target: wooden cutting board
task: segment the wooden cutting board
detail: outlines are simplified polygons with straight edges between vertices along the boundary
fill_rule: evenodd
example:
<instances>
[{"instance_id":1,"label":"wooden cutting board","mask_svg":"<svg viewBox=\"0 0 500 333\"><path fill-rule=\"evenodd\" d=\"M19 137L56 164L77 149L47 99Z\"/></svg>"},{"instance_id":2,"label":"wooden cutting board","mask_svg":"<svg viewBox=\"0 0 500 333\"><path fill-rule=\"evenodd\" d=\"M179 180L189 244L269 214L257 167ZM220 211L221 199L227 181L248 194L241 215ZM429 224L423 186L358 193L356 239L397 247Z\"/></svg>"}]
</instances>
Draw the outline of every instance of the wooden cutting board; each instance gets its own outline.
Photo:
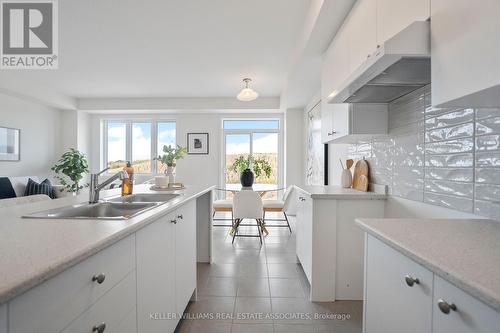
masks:
<instances>
[{"instance_id":1,"label":"wooden cutting board","mask_svg":"<svg viewBox=\"0 0 500 333\"><path fill-rule=\"evenodd\" d=\"M368 190L369 178L369 166L366 160L360 160L356 163L353 178L353 189L354 189L366 192Z\"/></svg>"}]
</instances>

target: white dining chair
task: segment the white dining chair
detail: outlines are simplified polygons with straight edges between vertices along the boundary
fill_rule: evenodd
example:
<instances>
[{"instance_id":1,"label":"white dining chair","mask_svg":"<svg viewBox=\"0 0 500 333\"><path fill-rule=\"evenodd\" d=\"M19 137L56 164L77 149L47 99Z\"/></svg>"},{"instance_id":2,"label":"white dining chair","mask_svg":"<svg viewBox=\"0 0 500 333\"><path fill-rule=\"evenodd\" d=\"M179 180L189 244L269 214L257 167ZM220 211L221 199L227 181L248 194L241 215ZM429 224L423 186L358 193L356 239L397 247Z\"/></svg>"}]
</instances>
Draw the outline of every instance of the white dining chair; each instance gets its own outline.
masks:
<instances>
[{"instance_id":1,"label":"white dining chair","mask_svg":"<svg viewBox=\"0 0 500 333\"><path fill-rule=\"evenodd\" d=\"M233 200L230 198L224 198L219 197L218 192L225 192L225 190L214 190L215 199L212 205L213 209L212 222L219 221L233 221L232 213L233 211ZM231 218L216 217L216 213L225 213L223 214L231 213ZM218 227L218 226L225 227L230 226L227 224L217 224L213 223L213 226Z\"/></svg>"},{"instance_id":2,"label":"white dining chair","mask_svg":"<svg viewBox=\"0 0 500 333\"><path fill-rule=\"evenodd\" d=\"M263 200L263 224L267 227L288 227L291 234L293 229L291 229L287 214L286 213L291 203L292 196L290 195L293 188L293 186L289 186L285 191L281 199L274 200L268 199ZM285 219L266 219L266 212L282 213ZM268 221L283 221L287 224L278 224L270 225L265 222Z\"/></svg>"},{"instance_id":3,"label":"white dining chair","mask_svg":"<svg viewBox=\"0 0 500 333\"><path fill-rule=\"evenodd\" d=\"M236 193L233 199L233 225L231 231L233 237L232 241L234 244L235 237L259 237L261 243L262 245L262 232L263 226L262 222L263 214L263 205L261 197L257 192L251 191L241 191ZM255 226L252 224L242 224L243 219L248 219L255 220L258 231L258 235L252 234L240 234L238 230L240 226Z\"/></svg>"}]
</instances>

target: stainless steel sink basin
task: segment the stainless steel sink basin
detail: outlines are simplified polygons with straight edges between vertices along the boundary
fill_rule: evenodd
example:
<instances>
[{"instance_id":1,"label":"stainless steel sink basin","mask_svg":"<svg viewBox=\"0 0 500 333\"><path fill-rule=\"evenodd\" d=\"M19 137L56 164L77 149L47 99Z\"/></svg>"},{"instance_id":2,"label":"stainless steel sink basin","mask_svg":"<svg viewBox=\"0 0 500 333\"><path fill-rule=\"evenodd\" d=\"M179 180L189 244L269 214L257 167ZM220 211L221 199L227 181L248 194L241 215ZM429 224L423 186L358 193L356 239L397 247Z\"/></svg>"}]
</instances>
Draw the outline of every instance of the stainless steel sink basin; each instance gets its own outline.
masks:
<instances>
[{"instance_id":1,"label":"stainless steel sink basin","mask_svg":"<svg viewBox=\"0 0 500 333\"><path fill-rule=\"evenodd\" d=\"M29 218L52 219L96 219L119 220L131 218L140 214L148 210L159 206L159 204L154 202L146 203L147 202L140 203L138 202L130 203L102 202L95 204L84 204L53 209L39 212L24 216L22 217Z\"/></svg>"},{"instance_id":2,"label":"stainless steel sink basin","mask_svg":"<svg viewBox=\"0 0 500 333\"><path fill-rule=\"evenodd\" d=\"M159 203L164 203L179 197L179 194L165 193L140 193L108 199L106 200L109 202L135 203L152 203L150 202Z\"/></svg>"}]
</instances>

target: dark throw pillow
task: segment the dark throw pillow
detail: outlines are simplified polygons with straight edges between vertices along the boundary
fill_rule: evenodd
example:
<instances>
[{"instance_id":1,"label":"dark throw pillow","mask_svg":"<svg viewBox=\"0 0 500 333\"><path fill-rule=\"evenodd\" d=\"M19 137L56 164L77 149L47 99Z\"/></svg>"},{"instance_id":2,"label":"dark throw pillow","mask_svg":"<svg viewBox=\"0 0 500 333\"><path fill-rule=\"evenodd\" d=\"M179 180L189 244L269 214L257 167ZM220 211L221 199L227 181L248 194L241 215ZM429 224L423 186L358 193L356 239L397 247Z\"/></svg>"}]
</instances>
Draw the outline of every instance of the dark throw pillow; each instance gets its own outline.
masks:
<instances>
[{"instance_id":1,"label":"dark throw pillow","mask_svg":"<svg viewBox=\"0 0 500 333\"><path fill-rule=\"evenodd\" d=\"M0 199L16 198L16 194L8 177L0 177Z\"/></svg>"},{"instance_id":2,"label":"dark throw pillow","mask_svg":"<svg viewBox=\"0 0 500 333\"><path fill-rule=\"evenodd\" d=\"M52 186L51 182L47 179L40 183L38 183L29 178L24 195L25 196L35 195L42 194L48 195L51 199L56 199L55 190Z\"/></svg>"}]
</instances>

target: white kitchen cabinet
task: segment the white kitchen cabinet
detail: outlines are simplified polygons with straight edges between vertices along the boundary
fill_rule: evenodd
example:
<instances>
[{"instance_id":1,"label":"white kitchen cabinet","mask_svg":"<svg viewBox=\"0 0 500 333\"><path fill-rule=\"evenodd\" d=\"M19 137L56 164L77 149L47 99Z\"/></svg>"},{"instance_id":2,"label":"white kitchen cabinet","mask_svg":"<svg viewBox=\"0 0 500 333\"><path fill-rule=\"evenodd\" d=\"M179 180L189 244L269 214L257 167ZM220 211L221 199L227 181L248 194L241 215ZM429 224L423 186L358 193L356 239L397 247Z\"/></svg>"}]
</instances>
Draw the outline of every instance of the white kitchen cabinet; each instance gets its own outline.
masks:
<instances>
[{"instance_id":1,"label":"white kitchen cabinet","mask_svg":"<svg viewBox=\"0 0 500 333\"><path fill-rule=\"evenodd\" d=\"M390 38L416 21L426 21L430 16L430 0L377 0L377 44L381 45Z\"/></svg>"},{"instance_id":2,"label":"white kitchen cabinet","mask_svg":"<svg viewBox=\"0 0 500 333\"><path fill-rule=\"evenodd\" d=\"M360 139L369 138L376 135L386 134L388 130L388 106L385 104L331 104L333 124L329 142L338 143L348 143L357 141Z\"/></svg>"},{"instance_id":3,"label":"white kitchen cabinet","mask_svg":"<svg viewBox=\"0 0 500 333\"><path fill-rule=\"evenodd\" d=\"M495 333L499 332L500 324L500 314L496 311L453 285L439 276L434 276L434 283L433 321L433 333L467 333L471 332L478 333ZM447 305L455 304L457 311L451 310L447 314ZM438 302L444 302L444 313L438 305Z\"/></svg>"},{"instance_id":4,"label":"white kitchen cabinet","mask_svg":"<svg viewBox=\"0 0 500 333\"><path fill-rule=\"evenodd\" d=\"M175 248L174 231L175 212L164 216L147 226L136 232L137 270L137 317L138 331L141 333L146 332L150 333L161 332L173 332L176 326L177 322L176 318L169 317L176 312L175 281Z\"/></svg>"},{"instance_id":5,"label":"white kitchen cabinet","mask_svg":"<svg viewBox=\"0 0 500 333\"><path fill-rule=\"evenodd\" d=\"M377 45L377 19L376 15L377 11L377 0L358 0L352 9L347 23L346 30L342 32L348 35L349 41L350 62L349 67L351 73L357 69L376 49Z\"/></svg>"},{"instance_id":6,"label":"white kitchen cabinet","mask_svg":"<svg viewBox=\"0 0 500 333\"><path fill-rule=\"evenodd\" d=\"M119 324L118 322L117 328L115 332L120 333L138 333L137 330L137 316L136 307L134 307L126 316Z\"/></svg>"},{"instance_id":7,"label":"white kitchen cabinet","mask_svg":"<svg viewBox=\"0 0 500 333\"><path fill-rule=\"evenodd\" d=\"M132 235L93 255L89 258L19 296L9 302L9 333L52 332L59 332L95 303L99 299L111 290L135 268L135 237ZM104 278L102 282L94 281L93 277L103 274ZM135 296L135 283L133 292Z\"/></svg>"},{"instance_id":8,"label":"white kitchen cabinet","mask_svg":"<svg viewBox=\"0 0 500 333\"><path fill-rule=\"evenodd\" d=\"M136 275L134 271L130 273L121 281L101 298L94 305L75 320L66 328L60 333L77 333L100 332L99 329L105 328L102 332L117 332L124 333L118 329L123 319L135 308L136 300ZM136 332L136 327L132 327L129 332Z\"/></svg>"},{"instance_id":9,"label":"white kitchen cabinet","mask_svg":"<svg viewBox=\"0 0 500 333\"><path fill-rule=\"evenodd\" d=\"M398 333L402 332L411 333L431 333L432 317L431 317L433 273L409 259L372 236L368 235L366 239L365 270L365 297L363 326L366 333ZM418 283L412 283L412 279L418 279Z\"/></svg>"},{"instance_id":10,"label":"white kitchen cabinet","mask_svg":"<svg viewBox=\"0 0 500 333\"><path fill-rule=\"evenodd\" d=\"M348 77L350 73L350 55L348 34L343 33L344 27L342 27L339 31L326 52L323 59L321 75L321 100L323 101L323 105L326 104L327 97L339 87Z\"/></svg>"},{"instance_id":11,"label":"white kitchen cabinet","mask_svg":"<svg viewBox=\"0 0 500 333\"><path fill-rule=\"evenodd\" d=\"M311 281L312 275L312 241L313 243L312 234L312 200L309 195L299 190L297 198L297 213L296 218L297 222L296 231L296 252L305 274L309 281Z\"/></svg>"},{"instance_id":12,"label":"white kitchen cabinet","mask_svg":"<svg viewBox=\"0 0 500 333\"><path fill-rule=\"evenodd\" d=\"M176 313L183 313L196 287L196 231L195 208L195 201L190 201L175 212L174 219L177 221L175 225L175 271Z\"/></svg>"},{"instance_id":13,"label":"white kitchen cabinet","mask_svg":"<svg viewBox=\"0 0 500 333\"><path fill-rule=\"evenodd\" d=\"M432 104L439 107L500 107L500 67L499 63L500 55L500 29L498 29L498 19L500 11L500 1L496 0L432 0L431 7L431 45L432 67Z\"/></svg>"},{"instance_id":14,"label":"white kitchen cabinet","mask_svg":"<svg viewBox=\"0 0 500 333\"><path fill-rule=\"evenodd\" d=\"M326 103L326 101L322 99L318 106L321 107L321 137L322 143L327 143L332 140L333 130L333 109L331 104Z\"/></svg>"}]
</instances>

